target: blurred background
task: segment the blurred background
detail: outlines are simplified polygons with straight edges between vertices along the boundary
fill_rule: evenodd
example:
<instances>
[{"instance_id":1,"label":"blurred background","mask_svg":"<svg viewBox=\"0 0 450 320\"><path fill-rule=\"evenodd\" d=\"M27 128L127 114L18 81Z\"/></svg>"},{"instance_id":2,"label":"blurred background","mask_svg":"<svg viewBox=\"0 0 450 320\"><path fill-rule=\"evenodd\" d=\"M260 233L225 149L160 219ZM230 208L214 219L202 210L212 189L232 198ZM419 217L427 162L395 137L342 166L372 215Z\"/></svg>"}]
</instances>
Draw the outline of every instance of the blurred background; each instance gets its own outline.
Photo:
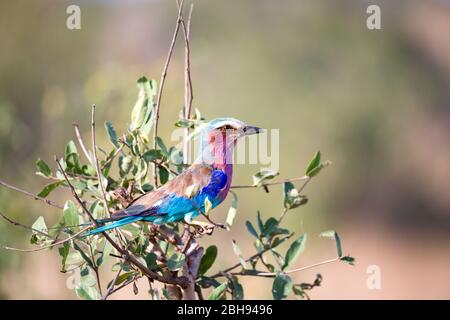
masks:
<instances>
[{"instance_id":1,"label":"blurred background","mask_svg":"<svg viewBox=\"0 0 450 320\"><path fill-rule=\"evenodd\" d=\"M285 223L297 232L308 232L309 244L296 265L301 266L335 257L334 242L318 237L320 232L330 229L338 231L342 239L344 252L357 258L356 266L337 263L296 274L295 281L311 282L319 271L323 276L323 285L311 292L312 299L450 299L450 108L450 3L446 1L336 1L298 0L206 1L196 0L192 19L191 44L194 105L209 119L219 116L231 116L265 128L280 129L280 173L283 178L301 176L315 150L334 163L309 184L306 191L311 202L289 213ZM35 175L35 160L40 157L52 164L53 154L62 154L67 141L74 138L72 122L80 123L83 135L89 136L90 105L96 103L98 124L111 119L120 133L127 129L130 111L137 95L136 80L142 75L159 80L176 19L176 1L148 0L109 1L1 0L0 8L0 179L37 193L47 181ZM76 299L75 292L66 288L67 275L59 273L60 261L56 250L37 253L18 253L1 250L0 255L0 297L6 299ZM258 208L264 217L278 216L282 207L282 188L276 185L267 196L261 189L238 190L239 202L238 214L232 232L218 231L211 237L203 238L203 244L219 243L217 270L238 261L232 252L231 239L237 239L245 256L252 254L251 236L244 232L246 219L254 220ZM160 130L167 142L183 103L183 38L179 36L162 100ZM0 211L29 226L41 214L52 223L58 220L61 212L0 187ZM18 247L29 247L29 234L1 220L0 225L0 243ZM271 298L271 280L243 278L246 298ZM366 7L377 3L381 8L382 30L368 30ZM238 165L234 179L234 184L250 184L252 174L259 170L260 165ZM81 6L81 30L68 30L66 9L71 3ZM378 266L381 273L381 289L370 289L367 285L371 266ZM137 297L130 289L121 291L112 298L147 299L144 281ZM229 206L229 200L214 213L217 221L224 220ZM100 145L108 145L104 129L99 124L97 137ZM62 203L70 193L58 192L49 196Z\"/></svg>"}]
</instances>

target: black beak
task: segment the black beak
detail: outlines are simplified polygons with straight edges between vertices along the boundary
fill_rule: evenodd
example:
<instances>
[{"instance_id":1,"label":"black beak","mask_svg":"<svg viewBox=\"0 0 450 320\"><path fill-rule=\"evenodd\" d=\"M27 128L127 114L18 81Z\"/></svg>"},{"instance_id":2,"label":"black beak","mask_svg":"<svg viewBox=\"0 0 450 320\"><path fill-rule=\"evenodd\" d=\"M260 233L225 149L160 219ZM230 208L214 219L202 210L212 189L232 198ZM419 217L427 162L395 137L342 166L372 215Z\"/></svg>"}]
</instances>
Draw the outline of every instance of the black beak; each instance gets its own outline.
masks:
<instances>
[{"instance_id":1,"label":"black beak","mask_svg":"<svg viewBox=\"0 0 450 320\"><path fill-rule=\"evenodd\" d=\"M264 130L258 127L248 125L243 128L243 135L249 135L258 134L262 132Z\"/></svg>"}]
</instances>

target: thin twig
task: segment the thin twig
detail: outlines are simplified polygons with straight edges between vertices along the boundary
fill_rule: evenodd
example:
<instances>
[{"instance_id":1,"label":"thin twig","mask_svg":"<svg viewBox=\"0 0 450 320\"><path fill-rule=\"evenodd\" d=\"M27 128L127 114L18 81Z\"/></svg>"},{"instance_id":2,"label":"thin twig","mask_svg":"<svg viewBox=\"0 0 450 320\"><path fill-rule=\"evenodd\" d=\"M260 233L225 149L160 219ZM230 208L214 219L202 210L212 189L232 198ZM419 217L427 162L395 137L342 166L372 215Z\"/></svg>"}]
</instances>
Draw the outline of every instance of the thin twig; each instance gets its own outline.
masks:
<instances>
[{"instance_id":1,"label":"thin twig","mask_svg":"<svg viewBox=\"0 0 450 320\"><path fill-rule=\"evenodd\" d=\"M90 242L89 247L90 253L92 261L92 269L93 269L95 274L99 292L102 297L102 290L100 278L99 269L97 264L96 264L94 252L92 248L92 244Z\"/></svg>"},{"instance_id":2,"label":"thin twig","mask_svg":"<svg viewBox=\"0 0 450 320\"><path fill-rule=\"evenodd\" d=\"M241 276L252 276L269 277L273 277L277 276L278 273L274 272L266 272L254 270L242 270L244 271L231 273L232 275ZM323 265L335 262L341 260L339 259L341 258L338 257L331 259L310 265L294 269L286 271L280 272L282 274L290 274L298 272L317 267Z\"/></svg>"},{"instance_id":3,"label":"thin twig","mask_svg":"<svg viewBox=\"0 0 450 320\"><path fill-rule=\"evenodd\" d=\"M140 278L141 278L140 274L139 276L135 276L127 281L123 283L123 284L118 287L117 287L113 290L111 292L109 295L109 296L118 291L122 289L132 283Z\"/></svg>"},{"instance_id":4,"label":"thin twig","mask_svg":"<svg viewBox=\"0 0 450 320\"><path fill-rule=\"evenodd\" d=\"M278 220L278 224L282 224L281 223L285 216L288 211L288 209L286 208L284 208Z\"/></svg>"},{"instance_id":5,"label":"thin twig","mask_svg":"<svg viewBox=\"0 0 450 320\"><path fill-rule=\"evenodd\" d=\"M107 291L103 297L102 295L102 300L106 300L108 297L113 291L115 284L115 283L120 275L122 271L122 266L118 271L110 285L107 290Z\"/></svg>"},{"instance_id":6,"label":"thin twig","mask_svg":"<svg viewBox=\"0 0 450 320\"><path fill-rule=\"evenodd\" d=\"M76 136L79 143L83 152L91 165L93 163L89 153L85 145L80 132L79 126L77 123L73 123L73 124L75 131Z\"/></svg>"},{"instance_id":7,"label":"thin twig","mask_svg":"<svg viewBox=\"0 0 450 320\"><path fill-rule=\"evenodd\" d=\"M286 182L290 182L306 180L310 180L310 177L308 176L301 176L303 177L299 177L288 179L287 179L280 181L270 182L259 185L235 185L230 187L234 189L243 188L255 188L273 185L283 184Z\"/></svg>"},{"instance_id":8,"label":"thin twig","mask_svg":"<svg viewBox=\"0 0 450 320\"><path fill-rule=\"evenodd\" d=\"M109 165L110 162L115 159L116 156L121 152L122 152L122 151L124 144L123 144L118 147L120 148L117 148L113 155L110 157L103 163L102 168L103 169L108 165Z\"/></svg>"},{"instance_id":9,"label":"thin twig","mask_svg":"<svg viewBox=\"0 0 450 320\"><path fill-rule=\"evenodd\" d=\"M106 197L106 193L105 188L103 184L102 175L99 164L97 153L96 137L95 130L95 105L92 105L91 120L91 133L92 139L93 157L94 157L93 161L95 165L96 169L97 177L102 195L103 199L102 197L104 207L107 217L109 217L109 213L108 202Z\"/></svg>"},{"instance_id":10,"label":"thin twig","mask_svg":"<svg viewBox=\"0 0 450 320\"><path fill-rule=\"evenodd\" d=\"M241 266L241 262L236 263L236 264L217 273L210 277L213 278L223 276L230 271L240 266ZM273 249L273 247L269 246L263 250L253 255L245 260L245 262L248 262L260 257L265 253ZM292 237L293 233L291 233L291 234L282 239L278 244L279 245L285 241Z\"/></svg>"},{"instance_id":11,"label":"thin twig","mask_svg":"<svg viewBox=\"0 0 450 320\"><path fill-rule=\"evenodd\" d=\"M22 189L9 184L1 180L0 181L0 185L10 189L26 195L34 199L35 200L39 200L49 205L57 208L61 209L65 208L63 206L56 203L52 201L25 190Z\"/></svg>"},{"instance_id":12,"label":"thin twig","mask_svg":"<svg viewBox=\"0 0 450 320\"><path fill-rule=\"evenodd\" d=\"M53 243L49 245L34 249L22 249L5 246L2 246L4 249L13 251L28 252L34 252L41 251L46 249L51 248L55 246L63 244L69 241L70 241L78 236L88 229L90 227L86 227L73 235L63 240Z\"/></svg>"},{"instance_id":13,"label":"thin twig","mask_svg":"<svg viewBox=\"0 0 450 320\"><path fill-rule=\"evenodd\" d=\"M157 138L158 131L159 115L161 100L168 69L179 30L181 22L183 5L184 0L181 0L180 7L179 7L177 20L174 32L163 70L161 75L159 88L154 112L155 112L154 124L153 131L153 149L157 149L156 136ZM157 187L158 183L156 168L156 164L153 164L152 167L154 183L155 187Z\"/></svg>"},{"instance_id":14,"label":"thin twig","mask_svg":"<svg viewBox=\"0 0 450 320\"><path fill-rule=\"evenodd\" d=\"M10 223L16 226L19 226L23 228L40 234L51 239L52 239L52 237L46 233L44 232L33 228L25 225L13 220L5 215L4 213L0 211L0 216Z\"/></svg>"},{"instance_id":15,"label":"thin twig","mask_svg":"<svg viewBox=\"0 0 450 320\"><path fill-rule=\"evenodd\" d=\"M190 64L190 29L191 19L193 8L193 3L191 3L190 9L187 22L186 24L182 16L181 20L181 24L183 32L184 37L185 49L185 69L184 73L185 81L185 90L184 113L184 118L188 120L190 119L191 109L192 109L193 93L191 73ZM188 138L189 134L189 126L183 130L184 132L183 151L184 163L187 164L189 160L189 142ZM181 8L178 0L177 0L177 4L180 11Z\"/></svg>"}]
</instances>

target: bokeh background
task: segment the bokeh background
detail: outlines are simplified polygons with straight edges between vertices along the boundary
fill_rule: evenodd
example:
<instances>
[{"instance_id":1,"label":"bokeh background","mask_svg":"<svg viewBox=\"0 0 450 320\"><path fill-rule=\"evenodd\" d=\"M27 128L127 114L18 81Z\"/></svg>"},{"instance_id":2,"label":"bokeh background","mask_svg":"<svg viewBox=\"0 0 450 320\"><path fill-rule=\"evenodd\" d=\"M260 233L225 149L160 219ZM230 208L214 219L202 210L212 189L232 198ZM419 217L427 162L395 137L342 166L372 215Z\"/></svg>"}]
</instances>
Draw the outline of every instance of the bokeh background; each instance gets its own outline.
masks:
<instances>
[{"instance_id":1,"label":"bokeh background","mask_svg":"<svg viewBox=\"0 0 450 320\"><path fill-rule=\"evenodd\" d=\"M191 33L192 73L194 84L194 105L209 119L219 116L232 116L266 128L280 128L280 177L299 177L317 149L334 163L307 187L308 205L292 211L285 221L292 229L309 234L308 247L297 264L302 266L333 257L335 253L334 242L317 237L322 230L336 229L342 237L344 252L357 257L356 267L338 263L297 274L296 281L312 281L318 271L324 276L323 285L310 293L313 299L357 299L402 298L413 299L450 298L450 58L450 3L446 1L336 1L300 0L205 1L195 0ZM176 19L176 1L150 0L96 0L90 1L30 0L1 1L0 8L0 179L38 193L46 181L35 175L35 161L39 156L52 164L53 154L62 154L66 142L74 137L72 122L78 122L87 138L89 133L90 104L97 104L99 123L111 119L120 133L126 129L137 92L136 81L142 74L159 80ZM18 253L1 250L0 255L0 297L8 299L75 299L74 291L66 288L67 275L59 272L59 256L55 250L42 253ZM279 214L282 204L281 187L272 187L269 196L261 190L239 190L239 212L232 232L219 231L202 242L219 244L219 258L215 270L237 261L232 252L231 239L237 239L245 255L252 253L251 236L244 232L246 219L254 219L258 207L265 218ZM183 44L180 36L170 68L161 109L161 130L163 138L169 137L183 102ZM40 215L55 223L61 212L0 187L0 210L28 225ZM0 243L27 248L29 234L2 221L0 225ZM243 278L247 298L270 298L271 280ZM369 4L379 4L382 11L382 30L371 31L366 28L366 9ZM71 3L81 6L81 30L68 30L66 9ZM249 184L259 165L241 165L236 169L235 184ZM381 272L381 290L367 288L368 268L377 265ZM114 298L147 299L143 282L139 295L135 297L131 289L117 294ZM225 219L228 202L215 212L216 220ZM106 134L99 124L98 144L108 144ZM70 193L58 192L49 197L62 202Z\"/></svg>"}]
</instances>

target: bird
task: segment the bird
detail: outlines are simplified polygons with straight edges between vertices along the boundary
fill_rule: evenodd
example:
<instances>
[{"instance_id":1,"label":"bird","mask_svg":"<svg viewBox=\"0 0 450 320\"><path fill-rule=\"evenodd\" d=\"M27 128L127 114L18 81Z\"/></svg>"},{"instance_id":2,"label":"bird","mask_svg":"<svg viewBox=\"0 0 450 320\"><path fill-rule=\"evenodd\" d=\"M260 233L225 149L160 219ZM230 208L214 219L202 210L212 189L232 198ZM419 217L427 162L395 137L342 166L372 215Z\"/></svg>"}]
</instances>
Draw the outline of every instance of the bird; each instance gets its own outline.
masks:
<instances>
[{"instance_id":1,"label":"bird","mask_svg":"<svg viewBox=\"0 0 450 320\"><path fill-rule=\"evenodd\" d=\"M88 231L84 236L90 236L139 221L150 222L157 225L174 222L183 222L194 227L200 233L212 230L211 226L219 226L192 220L202 213L212 222L204 213L206 209L213 209L222 203L228 195L233 175L233 153L237 142L240 138L262 132L261 128L247 124L240 120L228 117L214 119L196 129L200 142L198 153L193 163L183 172L159 188L144 194L134 200L124 209L112 214L110 218L98 220L99 226Z\"/></svg>"}]
</instances>

